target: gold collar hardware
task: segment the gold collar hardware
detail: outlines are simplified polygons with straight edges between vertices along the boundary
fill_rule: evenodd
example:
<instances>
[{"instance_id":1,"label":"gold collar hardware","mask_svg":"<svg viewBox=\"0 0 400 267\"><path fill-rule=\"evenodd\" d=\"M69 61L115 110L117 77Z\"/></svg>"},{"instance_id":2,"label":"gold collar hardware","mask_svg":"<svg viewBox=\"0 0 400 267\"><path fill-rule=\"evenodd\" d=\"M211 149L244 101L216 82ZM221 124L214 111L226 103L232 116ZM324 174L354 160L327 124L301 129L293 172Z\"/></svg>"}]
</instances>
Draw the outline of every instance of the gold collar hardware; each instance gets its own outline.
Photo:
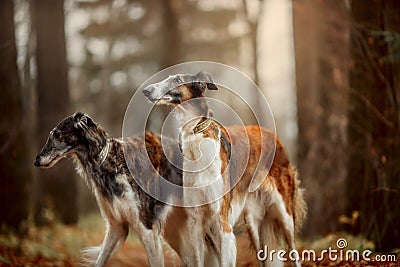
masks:
<instances>
[{"instance_id":1,"label":"gold collar hardware","mask_svg":"<svg viewBox=\"0 0 400 267\"><path fill-rule=\"evenodd\" d=\"M99 158L100 163L99 166L101 166L103 164L107 157L109 152L110 145L110 141L108 139L105 147L103 147L103 148L100 152L99 156L100 160Z\"/></svg>"},{"instance_id":2,"label":"gold collar hardware","mask_svg":"<svg viewBox=\"0 0 400 267\"><path fill-rule=\"evenodd\" d=\"M208 117L208 118L203 121L199 122L194 128L193 131L195 134L203 132L211 125L212 119Z\"/></svg>"}]
</instances>

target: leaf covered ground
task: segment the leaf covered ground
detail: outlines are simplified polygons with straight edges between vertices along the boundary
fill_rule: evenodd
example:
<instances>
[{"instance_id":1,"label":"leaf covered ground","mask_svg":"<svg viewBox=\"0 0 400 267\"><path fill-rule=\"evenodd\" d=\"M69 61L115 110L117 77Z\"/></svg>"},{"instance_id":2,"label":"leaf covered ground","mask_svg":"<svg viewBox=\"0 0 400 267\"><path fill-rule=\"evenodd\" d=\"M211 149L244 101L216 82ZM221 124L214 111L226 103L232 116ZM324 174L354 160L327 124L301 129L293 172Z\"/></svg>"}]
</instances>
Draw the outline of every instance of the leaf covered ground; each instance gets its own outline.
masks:
<instances>
[{"instance_id":1,"label":"leaf covered ground","mask_svg":"<svg viewBox=\"0 0 400 267\"><path fill-rule=\"evenodd\" d=\"M105 229L105 225L101 218L96 214L84 217L76 226L67 226L59 224L43 227L27 227L25 235L19 235L3 228L0 237L0 266L79 266L80 250L85 247L101 244ZM137 237L130 234L122 249L110 259L107 266L117 267L130 266L136 267L143 266L148 266L147 259L144 249ZM360 238L342 234L332 234L312 242L299 242L299 252L312 249L319 253L324 249L330 247L335 247L336 240L344 237L348 242L348 248L362 250L369 249L373 250L373 244ZM383 262L362 260L358 261L330 260L326 255L322 259L318 259L314 261L304 261L302 266L310 267L315 266L385 266L396 267L400 266L400 259L394 250L391 254L397 256L397 261ZM239 236L237 244L238 248L238 266L257 266L256 253L249 248L246 236ZM180 266L178 256L165 244L165 266Z\"/></svg>"}]
</instances>

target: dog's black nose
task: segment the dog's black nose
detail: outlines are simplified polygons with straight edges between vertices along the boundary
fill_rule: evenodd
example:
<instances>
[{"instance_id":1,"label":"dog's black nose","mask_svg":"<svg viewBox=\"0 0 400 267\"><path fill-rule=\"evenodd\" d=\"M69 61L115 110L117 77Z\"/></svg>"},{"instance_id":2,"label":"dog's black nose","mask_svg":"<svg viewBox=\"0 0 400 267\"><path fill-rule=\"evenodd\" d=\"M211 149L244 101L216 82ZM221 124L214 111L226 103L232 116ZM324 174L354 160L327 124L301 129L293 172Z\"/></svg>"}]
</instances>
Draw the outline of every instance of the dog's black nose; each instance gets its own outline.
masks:
<instances>
[{"instance_id":1,"label":"dog's black nose","mask_svg":"<svg viewBox=\"0 0 400 267\"><path fill-rule=\"evenodd\" d=\"M34 163L34 166L39 167L40 165L39 157L38 159L37 157Z\"/></svg>"},{"instance_id":2,"label":"dog's black nose","mask_svg":"<svg viewBox=\"0 0 400 267\"><path fill-rule=\"evenodd\" d=\"M146 87L143 91L143 94L147 97L149 97L151 94L153 90L154 89L150 86Z\"/></svg>"}]
</instances>

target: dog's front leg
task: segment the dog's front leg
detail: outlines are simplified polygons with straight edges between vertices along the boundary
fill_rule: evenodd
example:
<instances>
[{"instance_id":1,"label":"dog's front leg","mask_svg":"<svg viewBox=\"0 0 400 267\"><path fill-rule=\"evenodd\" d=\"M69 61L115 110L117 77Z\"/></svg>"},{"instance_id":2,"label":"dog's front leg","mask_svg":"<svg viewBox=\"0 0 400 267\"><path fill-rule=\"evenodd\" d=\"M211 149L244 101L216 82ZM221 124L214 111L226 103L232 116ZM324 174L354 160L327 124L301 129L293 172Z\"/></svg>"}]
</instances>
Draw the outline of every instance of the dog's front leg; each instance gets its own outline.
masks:
<instances>
[{"instance_id":1,"label":"dog's front leg","mask_svg":"<svg viewBox=\"0 0 400 267\"><path fill-rule=\"evenodd\" d=\"M140 231L138 231L139 236L145 248L148 258L149 263L151 267L160 267L164 266L164 259L162 247L162 241L160 235L160 229L156 226L152 229L148 229L143 226L143 224L140 228Z\"/></svg>"},{"instance_id":2,"label":"dog's front leg","mask_svg":"<svg viewBox=\"0 0 400 267\"><path fill-rule=\"evenodd\" d=\"M236 238L233 232L232 226L229 222L229 205L229 201L222 201L222 206L218 217L216 221L219 237L220 235L220 247L221 261L221 265L225 267L235 267L236 265L237 250L236 247Z\"/></svg>"},{"instance_id":3,"label":"dog's front leg","mask_svg":"<svg viewBox=\"0 0 400 267\"><path fill-rule=\"evenodd\" d=\"M232 267L236 266L236 259L237 255L236 244L236 240L235 235L234 235L232 230L228 231L223 230L221 234L221 265L225 267L226 266Z\"/></svg>"},{"instance_id":4,"label":"dog's front leg","mask_svg":"<svg viewBox=\"0 0 400 267\"><path fill-rule=\"evenodd\" d=\"M206 250L205 241L205 233L203 228L204 226L202 221L198 213L201 213L201 209L195 208L191 208L187 210L188 216L186 228L186 237L184 241L184 245L182 246L180 254L183 262L185 266L196 267L203 267L205 262L205 248Z\"/></svg>"},{"instance_id":5,"label":"dog's front leg","mask_svg":"<svg viewBox=\"0 0 400 267\"><path fill-rule=\"evenodd\" d=\"M114 250L116 246L116 245L120 240L121 244L126 239L128 232L128 228L123 225L123 224L116 222L108 222L107 224L107 228L105 237L102 244L100 252L95 265L97 267L101 267L105 266L106 263L111 254Z\"/></svg>"}]
</instances>

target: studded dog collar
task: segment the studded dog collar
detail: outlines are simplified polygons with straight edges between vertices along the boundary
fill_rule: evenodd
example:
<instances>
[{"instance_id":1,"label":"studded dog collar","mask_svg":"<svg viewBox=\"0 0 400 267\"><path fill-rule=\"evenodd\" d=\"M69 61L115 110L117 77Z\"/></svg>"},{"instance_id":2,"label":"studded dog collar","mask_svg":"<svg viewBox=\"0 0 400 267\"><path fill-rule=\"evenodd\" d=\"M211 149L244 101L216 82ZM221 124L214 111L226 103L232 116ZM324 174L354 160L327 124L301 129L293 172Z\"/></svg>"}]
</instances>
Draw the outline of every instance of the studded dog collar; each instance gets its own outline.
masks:
<instances>
[{"instance_id":1,"label":"studded dog collar","mask_svg":"<svg viewBox=\"0 0 400 267\"><path fill-rule=\"evenodd\" d=\"M211 117L210 119L209 117L204 120L200 122L194 127L193 131L195 134L203 132L210 126L212 121L213 121Z\"/></svg>"},{"instance_id":2,"label":"studded dog collar","mask_svg":"<svg viewBox=\"0 0 400 267\"><path fill-rule=\"evenodd\" d=\"M100 160L99 166L101 166L103 164L107 157L109 152L110 145L110 141L108 140L107 139L106 146L100 151L99 156L99 162Z\"/></svg>"}]
</instances>

